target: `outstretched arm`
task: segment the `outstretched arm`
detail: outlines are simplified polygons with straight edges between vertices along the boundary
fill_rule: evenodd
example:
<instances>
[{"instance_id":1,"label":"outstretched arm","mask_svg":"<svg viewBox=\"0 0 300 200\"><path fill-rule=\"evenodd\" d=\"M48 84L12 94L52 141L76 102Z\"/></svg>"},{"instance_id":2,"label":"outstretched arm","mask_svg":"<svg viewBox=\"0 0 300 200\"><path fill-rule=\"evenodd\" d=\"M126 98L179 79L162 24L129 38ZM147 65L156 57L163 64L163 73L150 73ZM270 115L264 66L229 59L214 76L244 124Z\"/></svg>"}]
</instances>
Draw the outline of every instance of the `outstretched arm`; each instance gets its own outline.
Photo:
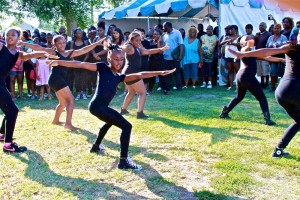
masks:
<instances>
[{"instance_id":1,"label":"outstretched arm","mask_svg":"<svg viewBox=\"0 0 300 200\"><path fill-rule=\"evenodd\" d=\"M175 68L171 70L159 71L144 71L137 73L126 75L125 80L124 78L124 82L128 82L133 81L138 79L142 79L149 78L159 75L164 76L172 73L177 69Z\"/></svg>"},{"instance_id":2,"label":"outstretched arm","mask_svg":"<svg viewBox=\"0 0 300 200\"><path fill-rule=\"evenodd\" d=\"M234 55L236 59L240 59L246 57L252 57L263 58L265 57L274 55L279 54L288 53L291 47L291 45L285 45L279 48L264 48L252 51L244 52L239 52L229 49L228 50L230 53Z\"/></svg>"},{"instance_id":3,"label":"outstretched arm","mask_svg":"<svg viewBox=\"0 0 300 200\"><path fill-rule=\"evenodd\" d=\"M269 56L267 57L261 58L259 59L264 60L270 62L285 62L285 59L283 58L281 58Z\"/></svg>"},{"instance_id":4,"label":"outstretched arm","mask_svg":"<svg viewBox=\"0 0 300 200\"><path fill-rule=\"evenodd\" d=\"M63 66L71 68L79 68L86 69L92 71L97 71L97 67L96 63L83 62L77 61L72 61L56 60L49 60L45 62L52 67L59 66Z\"/></svg>"},{"instance_id":5,"label":"outstretched arm","mask_svg":"<svg viewBox=\"0 0 300 200\"><path fill-rule=\"evenodd\" d=\"M25 42L24 42L20 40L17 45L20 46L25 46L35 51L45 51L50 54L55 55L55 51L53 49L49 48L45 48L41 46L36 44L32 44Z\"/></svg>"},{"instance_id":6,"label":"outstretched arm","mask_svg":"<svg viewBox=\"0 0 300 200\"><path fill-rule=\"evenodd\" d=\"M19 59L26 61L27 60L34 58L47 57L53 59L57 59L59 58L55 55L52 55L45 51L35 51L31 53L27 53L20 51L19 54Z\"/></svg>"},{"instance_id":7,"label":"outstretched arm","mask_svg":"<svg viewBox=\"0 0 300 200\"><path fill-rule=\"evenodd\" d=\"M95 47L99 45L103 45L103 41L106 40L106 37L105 37L100 40L90 45L89 45L77 50L74 50L71 56L71 58L79 56L87 53L94 49Z\"/></svg>"},{"instance_id":8,"label":"outstretched arm","mask_svg":"<svg viewBox=\"0 0 300 200\"><path fill-rule=\"evenodd\" d=\"M166 50L170 48L167 46L163 46L165 47L150 49L140 48L142 56L143 55L149 55L154 54L161 53Z\"/></svg>"}]
</instances>

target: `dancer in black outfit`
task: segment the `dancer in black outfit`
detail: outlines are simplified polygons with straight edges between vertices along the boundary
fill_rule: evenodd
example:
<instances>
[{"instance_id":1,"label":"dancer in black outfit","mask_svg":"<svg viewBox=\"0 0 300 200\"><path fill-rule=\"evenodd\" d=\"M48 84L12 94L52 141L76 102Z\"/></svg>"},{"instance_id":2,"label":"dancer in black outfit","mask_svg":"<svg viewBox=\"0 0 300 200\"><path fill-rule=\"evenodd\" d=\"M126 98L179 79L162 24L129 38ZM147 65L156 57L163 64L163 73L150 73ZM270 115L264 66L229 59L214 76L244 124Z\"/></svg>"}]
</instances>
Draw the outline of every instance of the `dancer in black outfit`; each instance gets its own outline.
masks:
<instances>
[{"instance_id":1,"label":"dancer in black outfit","mask_svg":"<svg viewBox=\"0 0 300 200\"><path fill-rule=\"evenodd\" d=\"M280 141L279 141L272 154L272 158L277 158L289 155L289 153L284 150L292 139L300 129L300 95L299 97L300 89L300 45L300 33L298 28L294 28L291 33L289 40L290 40L290 44L285 45L279 48L266 48L248 52L241 53L237 52L232 52L237 58L252 57L265 57L273 55L285 53L286 63L286 67L284 75L279 84L275 92L275 96L279 104L285 109L288 114L294 121L285 131Z\"/></svg>"},{"instance_id":2,"label":"dancer in black outfit","mask_svg":"<svg viewBox=\"0 0 300 200\"><path fill-rule=\"evenodd\" d=\"M257 69L256 62L256 58L250 57L252 58L244 58L241 62L240 70L238 72L236 76L237 84L237 96L233 99L231 101L227 106L224 106L219 118L230 118L228 114L238 103L242 101L246 94L248 89L256 98L259 101L261 109L262 110L266 125L274 125L275 123L270 119L270 115L269 111L268 104L266 97L258 81L255 76ZM242 49L241 50L242 52L249 51L254 45L254 36L250 35L246 35L241 38ZM282 59L278 60L275 58L268 58L270 61L276 59L273 61L281 61Z\"/></svg>"},{"instance_id":3,"label":"dancer in black outfit","mask_svg":"<svg viewBox=\"0 0 300 200\"><path fill-rule=\"evenodd\" d=\"M59 103L56 108L55 115L52 124L56 124L58 125L63 123L58 120L65 108L66 110L66 121L64 125L64 128L72 131L77 129L72 124L72 117L74 106L74 98L72 92L71 92L67 82L67 68L60 66L52 69L48 80L48 85L54 90ZM19 45L26 46L34 50L41 50L46 52L52 55L58 55L59 59L66 60L70 60L70 59L87 53L95 48L96 46L101 45L106 38L101 39L97 42L77 50L65 50L66 46L66 41L64 37L60 35L58 35L53 38L53 43L56 49L56 50L49 48L45 48L35 44L31 44L24 42L19 42Z\"/></svg>"},{"instance_id":4,"label":"dancer in black outfit","mask_svg":"<svg viewBox=\"0 0 300 200\"><path fill-rule=\"evenodd\" d=\"M122 67L124 62L124 55L122 51L118 49L117 50L115 46L111 46L109 51L107 61L111 64L108 66L102 62L96 63L92 63L73 61L62 61L58 60L52 61L47 62L52 66L64 66L74 68L81 68L93 71L98 71L98 82L96 92L89 105L90 112L105 123L100 130L96 141L93 145L90 151L93 152L99 152L104 150L104 148L101 144L104 137L111 126L114 125L118 127L122 130L120 139L121 147L120 159L118 165L118 169L128 169L139 170L142 168L135 164L132 160L128 158L128 150L132 125L119 113L113 109L109 107L109 104L115 95L117 86L120 82L127 82L153 77L159 75L166 75L172 73L176 69L164 71L152 71L129 74L129 75L122 74L118 74Z\"/></svg>"},{"instance_id":5,"label":"dancer in black outfit","mask_svg":"<svg viewBox=\"0 0 300 200\"><path fill-rule=\"evenodd\" d=\"M6 31L6 40L7 46L1 43L0 44L0 62L1 60L0 69L0 108L4 114L4 119L3 119L0 131L0 141L4 141L4 145L3 150L5 152L22 152L27 150L27 148L23 146L19 146L15 143L13 143L13 135L15 127L17 117L18 113L18 109L12 99L10 94L7 89L5 85L5 80L18 59L25 60L25 61L32 58L42 57L47 56L51 56L45 52L41 52L25 53L21 51L19 52L16 51L16 45L20 37L20 31L16 28L11 28Z\"/></svg>"}]
</instances>

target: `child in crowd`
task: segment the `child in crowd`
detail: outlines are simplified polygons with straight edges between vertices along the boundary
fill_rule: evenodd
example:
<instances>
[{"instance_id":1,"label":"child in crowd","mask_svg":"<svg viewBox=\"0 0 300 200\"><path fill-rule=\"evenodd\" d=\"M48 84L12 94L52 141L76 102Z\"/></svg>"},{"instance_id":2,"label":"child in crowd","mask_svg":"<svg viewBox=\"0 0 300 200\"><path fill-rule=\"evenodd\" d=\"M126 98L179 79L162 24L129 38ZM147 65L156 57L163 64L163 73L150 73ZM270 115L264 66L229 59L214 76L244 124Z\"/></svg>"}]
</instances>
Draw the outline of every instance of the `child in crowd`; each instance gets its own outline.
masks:
<instances>
[{"instance_id":1,"label":"child in crowd","mask_svg":"<svg viewBox=\"0 0 300 200\"><path fill-rule=\"evenodd\" d=\"M36 86L40 87L40 96L39 100L43 100L44 98L44 89L46 88L48 96L49 101L50 100L52 99L50 91L50 87L49 87L47 82L50 74L50 67L46 62L46 58L41 58L37 60L36 65Z\"/></svg>"}]
</instances>

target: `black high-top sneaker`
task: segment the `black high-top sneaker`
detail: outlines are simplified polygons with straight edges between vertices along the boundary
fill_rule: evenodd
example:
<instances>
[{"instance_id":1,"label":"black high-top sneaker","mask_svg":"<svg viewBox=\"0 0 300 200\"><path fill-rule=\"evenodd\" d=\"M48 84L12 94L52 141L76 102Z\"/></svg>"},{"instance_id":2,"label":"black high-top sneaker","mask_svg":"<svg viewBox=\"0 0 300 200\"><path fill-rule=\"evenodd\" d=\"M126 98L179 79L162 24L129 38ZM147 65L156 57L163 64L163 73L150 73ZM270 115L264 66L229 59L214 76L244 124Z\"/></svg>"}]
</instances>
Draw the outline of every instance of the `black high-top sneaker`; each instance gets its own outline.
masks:
<instances>
[{"instance_id":1,"label":"black high-top sneaker","mask_svg":"<svg viewBox=\"0 0 300 200\"><path fill-rule=\"evenodd\" d=\"M279 158L290 155L290 153L286 151L282 150L284 149L282 148L275 147L275 148L272 153L272 157L275 158Z\"/></svg>"},{"instance_id":2,"label":"black high-top sneaker","mask_svg":"<svg viewBox=\"0 0 300 200\"><path fill-rule=\"evenodd\" d=\"M267 112L263 113L263 115L265 120L265 124L270 126L275 125L276 125L276 123L270 119L270 113L268 112Z\"/></svg>"},{"instance_id":3,"label":"black high-top sneaker","mask_svg":"<svg viewBox=\"0 0 300 200\"><path fill-rule=\"evenodd\" d=\"M221 118L227 119L231 119L232 118L228 115L230 111L227 106L224 106L222 110L220 115L218 116Z\"/></svg>"},{"instance_id":4,"label":"black high-top sneaker","mask_svg":"<svg viewBox=\"0 0 300 200\"><path fill-rule=\"evenodd\" d=\"M137 112L137 119L145 119L149 118L149 116L144 114L142 110L141 112Z\"/></svg>"},{"instance_id":5,"label":"black high-top sneaker","mask_svg":"<svg viewBox=\"0 0 300 200\"><path fill-rule=\"evenodd\" d=\"M124 159L120 159L117 168L118 166L118 169L126 170L131 169L137 171L141 170L143 168L139 165L136 165L132 160L131 158L128 158Z\"/></svg>"}]
</instances>

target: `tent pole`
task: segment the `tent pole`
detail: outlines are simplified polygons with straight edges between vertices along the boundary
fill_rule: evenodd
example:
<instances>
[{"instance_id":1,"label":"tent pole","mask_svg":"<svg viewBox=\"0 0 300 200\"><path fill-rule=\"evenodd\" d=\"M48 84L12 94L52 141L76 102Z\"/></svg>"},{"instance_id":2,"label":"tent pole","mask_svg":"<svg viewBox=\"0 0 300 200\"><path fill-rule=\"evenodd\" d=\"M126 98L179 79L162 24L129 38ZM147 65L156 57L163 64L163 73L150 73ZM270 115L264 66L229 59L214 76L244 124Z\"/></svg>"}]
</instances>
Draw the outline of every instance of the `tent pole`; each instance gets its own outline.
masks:
<instances>
[{"instance_id":1,"label":"tent pole","mask_svg":"<svg viewBox=\"0 0 300 200\"><path fill-rule=\"evenodd\" d=\"M209 0L207 0L208 6L208 25L210 25L210 4Z\"/></svg>"},{"instance_id":2,"label":"tent pole","mask_svg":"<svg viewBox=\"0 0 300 200\"><path fill-rule=\"evenodd\" d=\"M150 20L149 15L147 19L148 25L148 27L147 34L150 29Z\"/></svg>"}]
</instances>

